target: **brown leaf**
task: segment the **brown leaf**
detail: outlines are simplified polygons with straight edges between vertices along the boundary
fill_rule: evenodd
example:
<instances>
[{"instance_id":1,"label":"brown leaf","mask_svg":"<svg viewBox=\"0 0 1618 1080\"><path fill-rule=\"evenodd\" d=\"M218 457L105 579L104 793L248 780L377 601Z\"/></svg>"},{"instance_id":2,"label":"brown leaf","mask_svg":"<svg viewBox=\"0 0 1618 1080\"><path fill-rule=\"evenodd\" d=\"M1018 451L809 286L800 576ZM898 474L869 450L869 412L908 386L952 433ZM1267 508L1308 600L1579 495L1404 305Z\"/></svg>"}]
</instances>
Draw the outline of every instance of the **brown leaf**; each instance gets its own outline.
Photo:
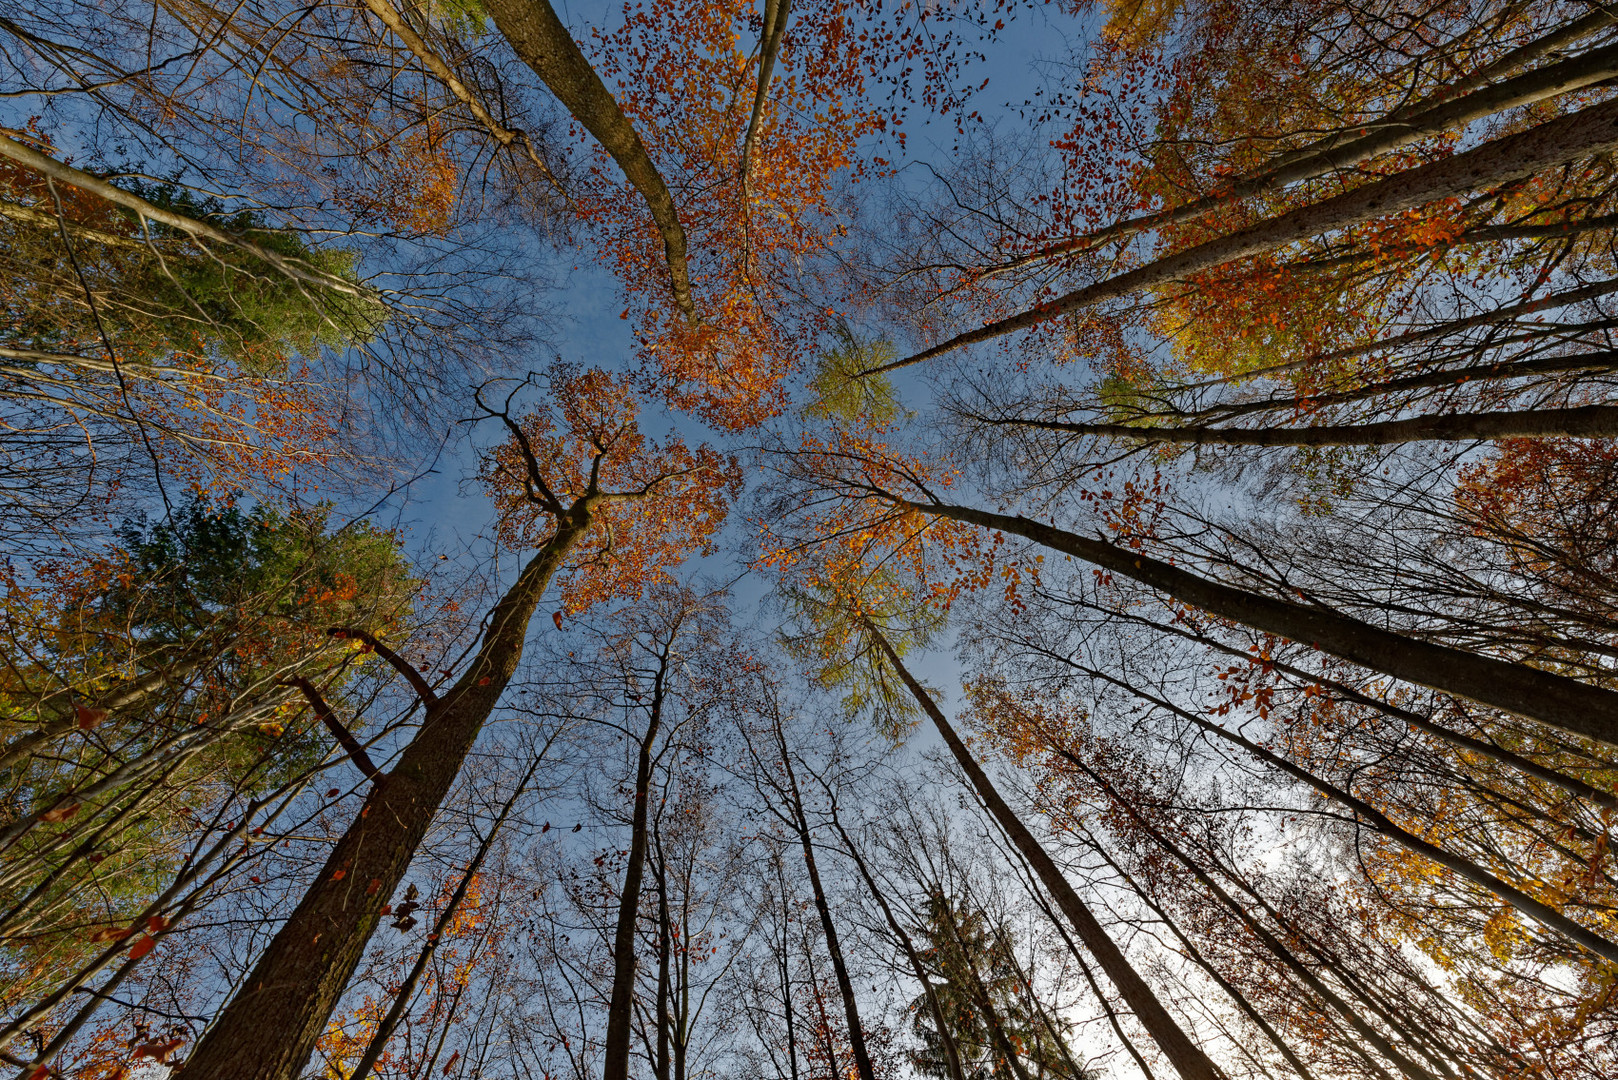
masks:
<instances>
[{"instance_id":1,"label":"brown leaf","mask_svg":"<svg viewBox=\"0 0 1618 1080\"><path fill-rule=\"evenodd\" d=\"M75 707L78 729L87 731L94 729L107 719L108 715L107 709L89 708L81 705Z\"/></svg>"},{"instance_id":2,"label":"brown leaf","mask_svg":"<svg viewBox=\"0 0 1618 1080\"><path fill-rule=\"evenodd\" d=\"M156 939L148 934L142 936L131 949L129 955L131 960L138 960L152 952L156 944Z\"/></svg>"},{"instance_id":3,"label":"brown leaf","mask_svg":"<svg viewBox=\"0 0 1618 1080\"><path fill-rule=\"evenodd\" d=\"M40 821L51 823L59 823L75 815L81 807L81 804L75 803L57 807L40 815Z\"/></svg>"}]
</instances>

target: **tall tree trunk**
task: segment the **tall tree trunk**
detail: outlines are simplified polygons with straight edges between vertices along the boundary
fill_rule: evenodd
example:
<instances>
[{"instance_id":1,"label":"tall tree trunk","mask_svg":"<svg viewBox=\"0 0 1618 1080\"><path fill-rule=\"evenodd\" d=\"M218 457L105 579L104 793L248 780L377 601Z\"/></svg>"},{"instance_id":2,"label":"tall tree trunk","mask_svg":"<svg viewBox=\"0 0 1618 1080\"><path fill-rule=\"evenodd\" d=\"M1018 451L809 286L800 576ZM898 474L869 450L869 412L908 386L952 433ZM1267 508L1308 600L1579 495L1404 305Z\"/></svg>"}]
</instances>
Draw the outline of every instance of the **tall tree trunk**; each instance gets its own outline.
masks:
<instances>
[{"instance_id":1,"label":"tall tree trunk","mask_svg":"<svg viewBox=\"0 0 1618 1080\"><path fill-rule=\"evenodd\" d=\"M835 798L831 802L831 825L843 842L845 851L902 947L908 962L924 993L944 1050L949 1080L965 1080L956 1043L934 987L927 975L926 968L910 937L899 922L854 842L839 820ZM831 787L823 784L829 797L833 794Z\"/></svg>"},{"instance_id":2,"label":"tall tree trunk","mask_svg":"<svg viewBox=\"0 0 1618 1080\"><path fill-rule=\"evenodd\" d=\"M682 314L695 318L687 260L687 241L672 195L651 159L640 136L591 66L548 0L486 0L485 9L515 52L540 78L580 124L606 149L645 201L663 241L673 297Z\"/></svg>"},{"instance_id":3,"label":"tall tree trunk","mask_svg":"<svg viewBox=\"0 0 1618 1080\"><path fill-rule=\"evenodd\" d=\"M662 849L660 833L654 822L653 845L655 849L654 870L655 882L658 894L658 957L657 1000L655 1013L656 1039L653 1066L655 1080L669 1080L670 976L672 937L667 891L667 866Z\"/></svg>"},{"instance_id":4,"label":"tall tree trunk","mask_svg":"<svg viewBox=\"0 0 1618 1080\"><path fill-rule=\"evenodd\" d=\"M646 731L639 744L631 826L631 843L621 891L612 952L614 970L603 1049L603 1080L628 1080L637 965L635 951L636 932L647 845L648 799L653 769L653 750L662 719L667 661L665 657L660 663L654 683Z\"/></svg>"},{"instance_id":5,"label":"tall tree trunk","mask_svg":"<svg viewBox=\"0 0 1618 1080\"><path fill-rule=\"evenodd\" d=\"M1497 113L1541 101L1618 76L1618 46L1599 47L1574 58L1528 71L1483 89L1466 92L1482 81L1471 77L1445 87L1448 99L1413 103L1386 116L1328 136L1308 146L1278 156L1258 172L1220 187L1214 194L1155 213L1148 213L1054 244L991 269L990 274L1015 269L1062 255L1091 250L1099 244L1190 221L1255 195L1337 171L1434 135L1458 130ZM1599 11L1515 51L1487 70L1510 70L1610 24L1614 17Z\"/></svg>"},{"instance_id":6,"label":"tall tree trunk","mask_svg":"<svg viewBox=\"0 0 1618 1080\"><path fill-rule=\"evenodd\" d=\"M855 994L814 856L814 849L799 789L782 729L777 721L775 731L788 784L792 815L801 844L806 870L842 1001L849 1030L849 1041L860 1080L875 1080L874 1068L867 1049Z\"/></svg>"},{"instance_id":7,"label":"tall tree trunk","mask_svg":"<svg viewBox=\"0 0 1618 1080\"><path fill-rule=\"evenodd\" d=\"M1184 1080L1221 1080L1221 1073L1203 1051L1190 1039L1113 941L1047 853L999 794L923 686L912 676L888 641L872 627L868 631L926 715L930 718L985 806L1035 872L1116 988Z\"/></svg>"},{"instance_id":8,"label":"tall tree trunk","mask_svg":"<svg viewBox=\"0 0 1618 1080\"><path fill-rule=\"evenodd\" d=\"M1618 694L1527 665L1500 660L1388 631L1337 612L1282 600L1212 581L1150 556L1024 518L953 505L904 503L917 511L1027 538L1042 546L1077 557L1215 615L1317 649L1375 671L1515 714L1582 737L1618 746Z\"/></svg>"},{"instance_id":9,"label":"tall tree trunk","mask_svg":"<svg viewBox=\"0 0 1618 1080\"><path fill-rule=\"evenodd\" d=\"M956 336L923 351L872 370L885 371L920 362L970 344L990 340L1100 303L1175 282L1238 259L1269 253L1320 234L1346 228L1422 206L1441 199L1460 196L1533 175L1539 171L1618 147L1618 100L1609 100L1449 157L1411 169L1203 243Z\"/></svg>"},{"instance_id":10,"label":"tall tree trunk","mask_svg":"<svg viewBox=\"0 0 1618 1080\"><path fill-rule=\"evenodd\" d=\"M360 813L331 852L322 871L186 1063L185 1080L292 1080L308 1060L381 917L380 908L392 898L439 806L520 661L530 618L555 573L590 525L590 509L577 503L552 538L533 558L491 612L488 629L472 663L450 691L427 707L423 723L394 770L375 783Z\"/></svg>"},{"instance_id":11,"label":"tall tree trunk","mask_svg":"<svg viewBox=\"0 0 1618 1080\"><path fill-rule=\"evenodd\" d=\"M1068 758L1118 806L1124 811L1142 833L1183 866L1253 933L1257 939L1327 1005L1345 1019L1364 1040L1395 1065L1408 1080L1435 1080L1426 1069L1403 1054L1380 1032L1375 1029L1300 960L1241 904L1213 879L1206 869L1154 826L1102 776L1079 759ZM1377 1074L1386 1078L1386 1071L1375 1066Z\"/></svg>"},{"instance_id":12,"label":"tall tree trunk","mask_svg":"<svg viewBox=\"0 0 1618 1080\"><path fill-rule=\"evenodd\" d=\"M1271 447L1283 447L1402 444L1406 442L1517 438L1605 438L1618 436L1618 407L1597 405L1560 409L1502 411L1423 416L1361 424L1328 424L1316 426L1247 428L1188 426L1155 426L1102 423L1076 423L1030 419L1007 419L996 423L1107 438L1138 440L1145 443Z\"/></svg>"},{"instance_id":13,"label":"tall tree trunk","mask_svg":"<svg viewBox=\"0 0 1618 1080\"><path fill-rule=\"evenodd\" d=\"M1618 963L1618 944L1591 931L1549 905L1500 880L1472 861L1446 850L1398 826L1374 806L1266 748L1193 713L1118 679L1099 672L1090 673L1107 681L1221 739L1239 747L1287 775L1309 786L1352 812L1375 831L1408 850L1442 866L1472 884L1490 892L1525 915L1610 962ZM1069 761L1077 759L1064 749L1058 751Z\"/></svg>"}]
</instances>

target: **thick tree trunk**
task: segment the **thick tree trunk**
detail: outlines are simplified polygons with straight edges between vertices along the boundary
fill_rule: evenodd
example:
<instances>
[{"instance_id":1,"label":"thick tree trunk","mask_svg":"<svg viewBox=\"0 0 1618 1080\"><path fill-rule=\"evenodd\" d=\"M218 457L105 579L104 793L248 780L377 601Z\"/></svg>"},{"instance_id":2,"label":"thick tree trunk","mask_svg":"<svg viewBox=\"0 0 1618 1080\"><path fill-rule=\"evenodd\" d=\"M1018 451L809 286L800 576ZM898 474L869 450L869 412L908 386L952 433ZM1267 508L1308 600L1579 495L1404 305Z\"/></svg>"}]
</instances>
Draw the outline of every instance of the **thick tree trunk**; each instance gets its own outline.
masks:
<instances>
[{"instance_id":1,"label":"thick tree trunk","mask_svg":"<svg viewBox=\"0 0 1618 1080\"><path fill-rule=\"evenodd\" d=\"M1439 161L1423 165L1162 258L1003 319L963 333L916 354L872 370L885 371L920 362L970 344L989 340L1113 299L1165 285L1238 259L1264 254L1319 235L1533 175L1539 171L1618 147L1618 100L1609 100Z\"/></svg>"},{"instance_id":2,"label":"thick tree trunk","mask_svg":"<svg viewBox=\"0 0 1618 1080\"><path fill-rule=\"evenodd\" d=\"M1075 423L1039 420L1006 420L999 423L1106 438L1139 440L1146 443L1278 447L1400 444L1409 442L1517 438L1606 438L1618 435L1618 406L1585 406L1573 408L1450 414L1359 424L1255 428L1152 426Z\"/></svg>"},{"instance_id":3,"label":"thick tree trunk","mask_svg":"<svg viewBox=\"0 0 1618 1080\"><path fill-rule=\"evenodd\" d=\"M1618 76L1618 44L1597 48L1575 58L1529 71L1485 88L1466 93L1476 82L1451 87L1449 100L1424 102L1326 138L1277 158L1263 170L1221 188L1215 194L1156 213L1146 214L1053 245L993 268L986 274L1001 273L1065 254L1088 251L1102 243L1190 221L1253 196L1349 167L1428 137L1462 129L1476 121L1507 110L1545 100ZM1613 17L1601 11L1517 51L1517 66L1531 62L1546 47L1552 49L1571 38L1586 36L1611 22Z\"/></svg>"},{"instance_id":4,"label":"thick tree trunk","mask_svg":"<svg viewBox=\"0 0 1618 1080\"><path fill-rule=\"evenodd\" d=\"M547 0L488 0L485 8L518 57L532 69L580 124L608 151L628 179L644 198L664 244L673 297L681 312L691 319L695 314L687 262L687 240L668 186L654 165L640 137Z\"/></svg>"},{"instance_id":5,"label":"thick tree trunk","mask_svg":"<svg viewBox=\"0 0 1618 1080\"><path fill-rule=\"evenodd\" d=\"M661 725L666 663L660 665L653 690L646 731L639 744L631 826L631 842L621 891L612 952L614 969L603 1049L603 1080L628 1080L635 986L637 980L636 933L647 846L648 806L653 767L653 749Z\"/></svg>"},{"instance_id":6,"label":"thick tree trunk","mask_svg":"<svg viewBox=\"0 0 1618 1080\"><path fill-rule=\"evenodd\" d=\"M1499 660L1388 631L1337 612L1286 601L1212 581L1146 555L1024 518L946 504L906 504L917 511L1027 538L1044 547L1077 557L1223 618L1315 648L1383 674L1506 711L1588 739L1618 746L1618 694L1523 664Z\"/></svg>"},{"instance_id":7,"label":"thick tree trunk","mask_svg":"<svg viewBox=\"0 0 1618 1080\"><path fill-rule=\"evenodd\" d=\"M577 506L555 536L536 554L494 608L479 652L454 687L427 710L421 727L401 757L398 766L373 787L361 811L330 854L318 878L283 925L236 994L200 1042L184 1069L185 1080L293 1080L308 1060L388 903L484 724L498 702L521 657L530 617L569 551L589 527L589 510Z\"/></svg>"},{"instance_id":8,"label":"thick tree trunk","mask_svg":"<svg viewBox=\"0 0 1618 1080\"><path fill-rule=\"evenodd\" d=\"M929 716L983 803L1030 865L1116 988L1184 1080L1220 1080L1222 1074L1202 1050L1189 1038L1126 958L1039 843L1001 797L926 690L915 680L886 639L873 629L869 632L924 712Z\"/></svg>"}]
</instances>

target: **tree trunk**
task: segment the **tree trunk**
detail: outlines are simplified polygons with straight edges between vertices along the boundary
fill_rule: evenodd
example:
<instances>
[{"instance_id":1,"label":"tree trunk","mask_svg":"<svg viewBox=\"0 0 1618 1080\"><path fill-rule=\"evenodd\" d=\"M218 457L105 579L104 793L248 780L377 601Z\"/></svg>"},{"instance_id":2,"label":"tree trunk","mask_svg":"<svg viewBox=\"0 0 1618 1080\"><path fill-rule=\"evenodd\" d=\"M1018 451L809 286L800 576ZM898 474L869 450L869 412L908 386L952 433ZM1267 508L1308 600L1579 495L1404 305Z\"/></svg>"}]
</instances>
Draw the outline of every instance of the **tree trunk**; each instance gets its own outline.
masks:
<instances>
[{"instance_id":1,"label":"tree trunk","mask_svg":"<svg viewBox=\"0 0 1618 1080\"><path fill-rule=\"evenodd\" d=\"M609 92L547 0L488 0L485 8L518 57L532 69L579 123L608 151L628 179L644 198L664 244L673 297L681 312L691 319L695 314L687 262L687 240L671 195L637 132Z\"/></svg>"},{"instance_id":2,"label":"tree trunk","mask_svg":"<svg viewBox=\"0 0 1618 1080\"><path fill-rule=\"evenodd\" d=\"M460 908L494 840L543 759L543 750L534 760L482 840L440 916L435 922L410 971L393 996L393 1000L358 1062L348 1076L348 1080L366 1080L384 1051L399 1021L409 1007L411 999L437 948Z\"/></svg>"},{"instance_id":3,"label":"tree trunk","mask_svg":"<svg viewBox=\"0 0 1618 1080\"><path fill-rule=\"evenodd\" d=\"M1570 408L1449 414L1358 424L1332 424L1309 427L1236 428L1189 426L1150 426L1015 419L996 423L1114 439L1130 439L1148 443L1274 447L1386 445L1420 441L1448 441L1517 438L1605 438L1618 436L1618 407L1597 405Z\"/></svg>"},{"instance_id":4,"label":"tree trunk","mask_svg":"<svg viewBox=\"0 0 1618 1080\"><path fill-rule=\"evenodd\" d=\"M806 870L842 1001L849 1030L849 1040L860 1080L875 1080L874 1068L867 1049L855 994L820 877L802 801L783 733L778 724L775 730L788 783L792 814L801 844Z\"/></svg>"},{"instance_id":5,"label":"tree trunk","mask_svg":"<svg viewBox=\"0 0 1618 1080\"><path fill-rule=\"evenodd\" d=\"M666 658L659 666L653 689L647 729L639 745L631 827L631 843L621 891L612 952L614 971L603 1050L603 1080L628 1080L634 997L637 972L635 941L647 845L648 799L653 769L653 749L661 722L667 664Z\"/></svg>"},{"instance_id":6,"label":"tree trunk","mask_svg":"<svg viewBox=\"0 0 1618 1080\"><path fill-rule=\"evenodd\" d=\"M1487 890L1523 914L1610 962L1618 963L1618 944L1593 932L1553 908L1490 874L1472 861L1445 850L1399 827L1372 805L1248 739L1125 682L1098 672L1091 673L1223 740L1240 747L1294 779L1303 782L1362 818L1370 828L1410 851L1440 865L1478 887ZM1063 757L1074 761L1073 755L1062 750Z\"/></svg>"},{"instance_id":7,"label":"tree trunk","mask_svg":"<svg viewBox=\"0 0 1618 1080\"><path fill-rule=\"evenodd\" d=\"M1519 715L1578 736L1618 746L1618 694L1530 666L1492 658L1388 631L1336 612L1269 597L1203 578L1163 561L1100 540L1088 538L1029 519L954 505L905 503L917 511L1024 537L1052 550L1075 556L1213 614L1323 651L1378 672Z\"/></svg>"},{"instance_id":8,"label":"tree trunk","mask_svg":"<svg viewBox=\"0 0 1618 1080\"><path fill-rule=\"evenodd\" d=\"M1186 1034L1112 940L1035 838L1001 797L926 690L913 677L885 638L872 627L869 632L925 713L929 716L986 807L1034 870L1125 1001L1185 1080L1221 1080L1221 1073L1203 1051Z\"/></svg>"},{"instance_id":9,"label":"tree trunk","mask_svg":"<svg viewBox=\"0 0 1618 1080\"><path fill-rule=\"evenodd\" d=\"M842 840L847 853L899 942L928 1002L944 1051L950 1080L965 1080L956 1044L933 985L927 976L926 969L909 936L900 924L852 839L839 820L835 800L832 801L831 825Z\"/></svg>"},{"instance_id":10,"label":"tree trunk","mask_svg":"<svg viewBox=\"0 0 1618 1080\"><path fill-rule=\"evenodd\" d=\"M885 371L917 363L970 344L989 340L1107 301L1174 282L1238 259L1269 253L1319 235L1533 175L1539 171L1618 147L1618 100L1609 100L1439 161L1432 162L1178 252L949 339L937 345L872 371Z\"/></svg>"},{"instance_id":11,"label":"tree trunk","mask_svg":"<svg viewBox=\"0 0 1618 1080\"><path fill-rule=\"evenodd\" d=\"M421 727L401 757L398 766L374 785L361 811L334 848L313 884L185 1064L185 1080L293 1080L310 1056L389 901L484 724L498 702L521 657L529 621L548 584L590 522L589 509L576 505L555 535L524 568L520 576L493 609L482 645L470 666L449 692L428 708Z\"/></svg>"},{"instance_id":12,"label":"tree trunk","mask_svg":"<svg viewBox=\"0 0 1618 1080\"><path fill-rule=\"evenodd\" d=\"M1572 59L1528 71L1481 90L1465 93L1478 80L1470 79L1449 88L1449 100L1419 102L1362 125L1325 137L1310 145L1279 156L1260 171L1234 183L1222 185L1214 194L1158 212L1142 215L1044 248L993 268L985 274L1005 272L1065 254L1088 251L1102 243L1190 221L1259 194L1344 169L1428 137L1462 129L1480 119L1605 81L1618 74L1618 46L1610 45L1592 50ZM1611 22L1613 17L1600 11L1501 58L1505 70L1520 66L1568 41L1593 33Z\"/></svg>"}]
</instances>

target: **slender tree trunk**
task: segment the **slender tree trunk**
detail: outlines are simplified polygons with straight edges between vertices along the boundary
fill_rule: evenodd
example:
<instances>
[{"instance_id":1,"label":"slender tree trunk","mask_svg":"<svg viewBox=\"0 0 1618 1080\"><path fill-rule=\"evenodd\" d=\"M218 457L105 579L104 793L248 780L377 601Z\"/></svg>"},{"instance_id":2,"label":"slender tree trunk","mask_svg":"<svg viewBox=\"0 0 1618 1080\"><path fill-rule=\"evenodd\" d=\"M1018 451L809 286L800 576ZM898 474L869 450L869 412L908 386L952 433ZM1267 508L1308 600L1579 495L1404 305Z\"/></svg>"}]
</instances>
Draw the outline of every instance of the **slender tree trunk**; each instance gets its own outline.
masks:
<instances>
[{"instance_id":1,"label":"slender tree trunk","mask_svg":"<svg viewBox=\"0 0 1618 1080\"><path fill-rule=\"evenodd\" d=\"M1345 1019L1364 1040L1395 1065L1408 1080L1435 1080L1427 1070L1398 1051L1384 1035L1373 1028L1352 1007L1333 991L1233 897L1199 864L1170 839L1153 826L1101 775L1077 758L1064 755L1122 809L1143 833L1184 867L1251 931L1261 943L1327 1005ZM1376 1067L1377 1075L1387 1077L1386 1071Z\"/></svg>"},{"instance_id":2,"label":"slender tree trunk","mask_svg":"<svg viewBox=\"0 0 1618 1080\"><path fill-rule=\"evenodd\" d=\"M654 762L653 751L661 723L667 658L660 662L654 684L646 731L639 744L631 826L631 843L621 891L612 952L614 970L603 1049L603 1080L628 1080L634 997L637 969L635 941L647 845L648 802Z\"/></svg>"},{"instance_id":3,"label":"slender tree trunk","mask_svg":"<svg viewBox=\"0 0 1618 1080\"><path fill-rule=\"evenodd\" d=\"M936 728L991 815L1031 866L1122 997L1185 1080L1220 1080L1221 1073L1205 1053L1190 1039L1123 954L1035 838L999 794L926 690L915 680L886 639L872 627L869 633Z\"/></svg>"},{"instance_id":4,"label":"slender tree trunk","mask_svg":"<svg viewBox=\"0 0 1618 1080\"><path fill-rule=\"evenodd\" d=\"M849 1030L849 1040L860 1080L875 1080L874 1068L867 1049L855 994L820 877L800 792L782 731L778 723L775 730L788 783L792 815L802 848L806 870L842 1001Z\"/></svg>"},{"instance_id":5,"label":"slender tree trunk","mask_svg":"<svg viewBox=\"0 0 1618 1080\"><path fill-rule=\"evenodd\" d=\"M1170 444L1281 447L1402 444L1406 442L1517 438L1606 438L1618 435L1618 406L1584 406L1571 408L1435 415L1360 424L1328 424L1319 426L1246 428L1187 426L1142 426L1102 423L1077 423L1028 419L1005 420L998 423L1098 437Z\"/></svg>"},{"instance_id":6,"label":"slender tree trunk","mask_svg":"<svg viewBox=\"0 0 1618 1080\"><path fill-rule=\"evenodd\" d=\"M851 837L842 825L838 816L836 802L832 799L830 824L843 842L845 850L899 942L928 1002L945 1055L949 1080L965 1080L955 1039L924 965L910 937L899 922ZM832 790L827 786L828 796Z\"/></svg>"},{"instance_id":7,"label":"slender tree trunk","mask_svg":"<svg viewBox=\"0 0 1618 1080\"><path fill-rule=\"evenodd\" d=\"M1340 787L1292 763L1280 755L1214 723L1115 678L1096 672L1091 673L1227 742L1232 743L1294 779L1303 782L1363 819L1370 828L1410 851L1448 869L1474 885L1487 890L1523 914L1608 961L1618 963L1618 944L1593 932L1544 903L1501 880L1468 859L1448 851L1399 827L1377 808ZM1059 751L1067 760L1077 760L1064 749Z\"/></svg>"},{"instance_id":8,"label":"slender tree trunk","mask_svg":"<svg viewBox=\"0 0 1618 1080\"><path fill-rule=\"evenodd\" d=\"M1144 413L1142 419L1168 419L1181 426L1208 426L1262 413L1293 415L1422 389L1453 388L1464 383L1480 384L1544 376L1611 371L1618 363L1618 353L1609 350L1584 353L1534 356L1523 360L1475 363L1462 367L1436 367L1375 382L1364 383L1347 390L1324 393L1308 398L1274 397L1218 404L1190 412ZM1611 322L1588 324L1582 329L1610 328ZM1294 366L1306 366L1308 360Z\"/></svg>"},{"instance_id":9,"label":"slender tree trunk","mask_svg":"<svg viewBox=\"0 0 1618 1080\"><path fill-rule=\"evenodd\" d=\"M1558 788L1569 794L1603 807L1618 810L1618 796L1595 787L1580 779L1547 767L1488 741L1472 737L1436 723L1421 713L1395 706L1360 692L1346 685L1283 662L1271 660L1277 670L1304 681L1330 690L1343 700L1375 710L1427 733L1460 749L1487 757ZM1203 636L1181 627L1169 627L1147 623L1158 629L1170 632L1243 660L1251 660L1251 655L1243 650ZM1078 668L1069 658L1061 657L1062 662Z\"/></svg>"},{"instance_id":10,"label":"slender tree trunk","mask_svg":"<svg viewBox=\"0 0 1618 1080\"><path fill-rule=\"evenodd\" d=\"M578 504L494 608L479 652L452 689L427 709L422 725L393 770L374 785L361 811L330 854L318 878L283 925L236 994L204 1036L184 1068L186 1080L292 1080L310 1056L389 901L484 724L498 702L521 657L529 621L548 584L590 522L589 509Z\"/></svg>"},{"instance_id":11,"label":"slender tree trunk","mask_svg":"<svg viewBox=\"0 0 1618 1080\"><path fill-rule=\"evenodd\" d=\"M681 312L691 319L695 314L687 261L687 241L671 193L651 159L640 136L594 70L547 0L488 0L484 7L515 52L540 78L580 124L605 148L646 202L664 244L673 297Z\"/></svg>"},{"instance_id":12,"label":"slender tree trunk","mask_svg":"<svg viewBox=\"0 0 1618 1080\"><path fill-rule=\"evenodd\" d=\"M970 344L989 340L1098 304L1177 281L1239 259L1268 253L1326 232L1335 231L1533 175L1539 171L1618 147L1618 101L1609 100L1439 161L1431 162L1203 243L959 335L872 371L885 371L917 363Z\"/></svg>"},{"instance_id":13,"label":"slender tree trunk","mask_svg":"<svg viewBox=\"0 0 1618 1080\"><path fill-rule=\"evenodd\" d=\"M1075 556L1213 614L1323 651L1375 671L1519 715L1579 736L1618 746L1618 694L1527 665L1500 660L1388 631L1337 612L1269 597L1203 578L1163 561L1100 540L1088 538L1037 521L960 506L905 503L917 511L1024 537L1047 548Z\"/></svg>"},{"instance_id":14,"label":"slender tree trunk","mask_svg":"<svg viewBox=\"0 0 1618 1080\"><path fill-rule=\"evenodd\" d=\"M654 825L654 847L656 851L654 870L658 895L658 958L657 999L655 1019L657 1030L654 1063L655 1080L669 1080L670 976L672 937L667 892L667 868L662 849L660 834Z\"/></svg>"},{"instance_id":15,"label":"slender tree trunk","mask_svg":"<svg viewBox=\"0 0 1618 1080\"><path fill-rule=\"evenodd\" d=\"M361 1057L349 1075L347 1080L366 1080L382 1054L436 950L465 897L498 833L544 757L543 749L532 763L484 837L440 916L436 921L410 972L393 996L393 1000Z\"/></svg>"},{"instance_id":16,"label":"slender tree trunk","mask_svg":"<svg viewBox=\"0 0 1618 1080\"><path fill-rule=\"evenodd\" d=\"M1314 1080L1312 1073L1264 1016L1252 1004L1247 995L1227 979L1202 953L1166 909L1162 908L1112 857L1094 837L1090 837L1092 847L1113 870L1119 874L1133 891L1163 922L1186 951L1186 955L1212 978L1248 1018L1266 1037L1301 1080Z\"/></svg>"}]
</instances>

